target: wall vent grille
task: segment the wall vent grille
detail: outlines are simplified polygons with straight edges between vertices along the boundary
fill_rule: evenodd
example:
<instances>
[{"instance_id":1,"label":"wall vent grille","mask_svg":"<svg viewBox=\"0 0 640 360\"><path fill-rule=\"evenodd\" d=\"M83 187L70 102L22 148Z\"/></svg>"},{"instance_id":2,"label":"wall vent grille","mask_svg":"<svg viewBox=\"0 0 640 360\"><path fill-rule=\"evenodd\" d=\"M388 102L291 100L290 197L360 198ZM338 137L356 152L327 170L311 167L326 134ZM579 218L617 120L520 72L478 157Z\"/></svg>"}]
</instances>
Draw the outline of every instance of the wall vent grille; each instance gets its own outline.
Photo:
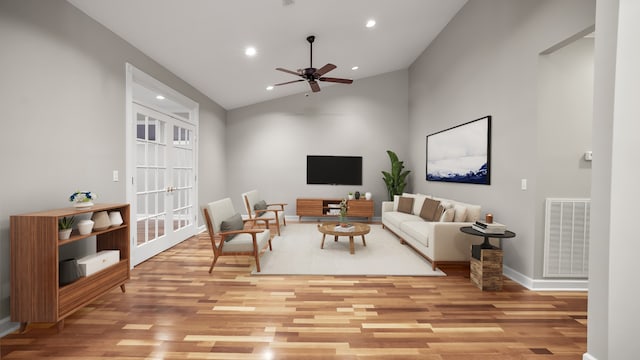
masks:
<instances>
[{"instance_id":1,"label":"wall vent grille","mask_svg":"<svg viewBox=\"0 0 640 360\"><path fill-rule=\"evenodd\" d=\"M546 198L545 223L544 266L543 277L588 278L588 268L590 228L590 199Z\"/></svg>"}]
</instances>

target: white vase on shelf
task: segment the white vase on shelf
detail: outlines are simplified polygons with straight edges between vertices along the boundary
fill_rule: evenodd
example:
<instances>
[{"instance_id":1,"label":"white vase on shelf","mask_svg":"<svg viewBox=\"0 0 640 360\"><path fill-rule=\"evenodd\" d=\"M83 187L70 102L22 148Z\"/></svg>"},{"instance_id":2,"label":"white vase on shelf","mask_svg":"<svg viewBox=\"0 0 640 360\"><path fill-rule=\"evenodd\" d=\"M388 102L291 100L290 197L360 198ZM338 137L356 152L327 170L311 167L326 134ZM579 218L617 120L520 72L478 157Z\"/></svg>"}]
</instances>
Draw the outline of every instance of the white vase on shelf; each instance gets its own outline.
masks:
<instances>
[{"instance_id":1,"label":"white vase on shelf","mask_svg":"<svg viewBox=\"0 0 640 360\"><path fill-rule=\"evenodd\" d=\"M93 229L94 221L90 220L86 219L88 220L81 220L78 224L78 230L81 235L85 235L90 234Z\"/></svg>"},{"instance_id":2,"label":"white vase on shelf","mask_svg":"<svg viewBox=\"0 0 640 360\"><path fill-rule=\"evenodd\" d=\"M72 205L76 208L86 208L90 207L94 205L93 202L88 201L86 202L77 202Z\"/></svg>"},{"instance_id":3,"label":"white vase on shelf","mask_svg":"<svg viewBox=\"0 0 640 360\"><path fill-rule=\"evenodd\" d=\"M123 222L123 220L120 212L118 211L111 211L113 212L109 212L109 217L111 224L111 226L118 226L122 224Z\"/></svg>"}]
</instances>

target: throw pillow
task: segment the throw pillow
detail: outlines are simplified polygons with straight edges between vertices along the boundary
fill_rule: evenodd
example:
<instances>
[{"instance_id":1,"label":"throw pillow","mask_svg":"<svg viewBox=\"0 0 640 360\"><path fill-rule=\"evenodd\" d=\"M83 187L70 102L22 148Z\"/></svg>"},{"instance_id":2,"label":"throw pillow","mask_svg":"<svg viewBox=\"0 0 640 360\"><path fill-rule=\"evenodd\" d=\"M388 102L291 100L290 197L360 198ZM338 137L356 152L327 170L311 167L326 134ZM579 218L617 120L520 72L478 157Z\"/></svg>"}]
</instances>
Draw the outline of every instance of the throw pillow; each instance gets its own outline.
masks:
<instances>
[{"instance_id":1,"label":"throw pillow","mask_svg":"<svg viewBox=\"0 0 640 360\"><path fill-rule=\"evenodd\" d=\"M425 198L419 216L427 221L434 221L438 220L440 215L442 211L440 205L440 201L434 200L429 198ZM437 213L438 209L440 209L440 213Z\"/></svg>"},{"instance_id":2,"label":"throw pillow","mask_svg":"<svg viewBox=\"0 0 640 360\"><path fill-rule=\"evenodd\" d=\"M267 209L267 205L265 200L260 200L254 204L254 210L265 210Z\"/></svg>"},{"instance_id":3,"label":"throw pillow","mask_svg":"<svg viewBox=\"0 0 640 360\"><path fill-rule=\"evenodd\" d=\"M424 204L424 200L428 197L426 195L416 194L414 197L412 214L420 216L421 211Z\"/></svg>"},{"instance_id":4,"label":"throw pillow","mask_svg":"<svg viewBox=\"0 0 640 360\"><path fill-rule=\"evenodd\" d=\"M238 212L227 219L221 222L220 227L220 231L223 232L237 230L241 230L245 227L241 216ZM225 237L226 242L230 241L237 234L233 234Z\"/></svg>"},{"instance_id":5,"label":"throw pillow","mask_svg":"<svg viewBox=\"0 0 640 360\"><path fill-rule=\"evenodd\" d=\"M399 198L398 205L398 211L401 212L410 214L412 213L413 203L414 198L406 197L403 196Z\"/></svg>"},{"instance_id":6,"label":"throw pillow","mask_svg":"<svg viewBox=\"0 0 640 360\"><path fill-rule=\"evenodd\" d=\"M401 195L394 195L394 198L393 211L398 211L398 204L400 196Z\"/></svg>"},{"instance_id":7,"label":"throw pillow","mask_svg":"<svg viewBox=\"0 0 640 360\"><path fill-rule=\"evenodd\" d=\"M466 218L466 216L467 208L464 206L456 204L454 207L455 211L454 220L452 221L457 222L464 222Z\"/></svg>"},{"instance_id":8,"label":"throw pillow","mask_svg":"<svg viewBox=\"0 0 640 360\"><path fill-rule=\"evenodd\" d=\"M445 209L440 218L440 222L453 222L454 218L455 212L454 208L448 208L450 209Z\"/></svg>"}]
</instances>

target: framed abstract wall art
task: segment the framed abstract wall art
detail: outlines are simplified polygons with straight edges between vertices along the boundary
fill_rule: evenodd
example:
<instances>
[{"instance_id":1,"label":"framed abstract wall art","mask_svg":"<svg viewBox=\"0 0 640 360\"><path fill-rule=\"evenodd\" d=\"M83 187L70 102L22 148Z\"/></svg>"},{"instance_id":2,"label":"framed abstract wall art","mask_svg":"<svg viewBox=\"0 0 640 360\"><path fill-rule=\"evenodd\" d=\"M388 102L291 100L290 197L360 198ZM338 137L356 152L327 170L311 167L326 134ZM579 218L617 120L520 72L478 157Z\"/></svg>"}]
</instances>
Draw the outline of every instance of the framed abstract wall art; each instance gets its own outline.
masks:
<instances>
[{"instance_id":1,"label":"framed abstract wall art","mask_svg":"<svg viewBox=\"0 0 640 360\"><path fill-rule=\"evenodd\" d=\"M487 116L444 130L426 136L426 181L436 181L490 185L491 116Z\"/></svg>"}]
</instances>

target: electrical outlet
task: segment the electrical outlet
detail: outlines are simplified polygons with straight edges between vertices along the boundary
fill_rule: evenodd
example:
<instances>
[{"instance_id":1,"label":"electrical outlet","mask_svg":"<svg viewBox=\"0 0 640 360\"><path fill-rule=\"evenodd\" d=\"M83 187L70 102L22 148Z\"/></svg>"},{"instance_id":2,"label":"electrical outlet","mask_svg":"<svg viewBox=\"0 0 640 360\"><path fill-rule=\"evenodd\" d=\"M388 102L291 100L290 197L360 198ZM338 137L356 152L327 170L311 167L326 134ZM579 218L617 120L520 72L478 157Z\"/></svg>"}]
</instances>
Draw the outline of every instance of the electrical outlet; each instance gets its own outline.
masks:
<instances>
[{"instance_id":1,"label":"electrical outlet","mask_svg":"<svg viewBox=\"0 0 640 360\"><path fill-rule=\"evenodd\" d=\"M115 182L119 181L119 175L118 170L114 170L113 173L113 181Z\"/></svg>"},{"instance_id":2,"label":"electrical outlet","mask_svg":"<svg viewBox=\"0 0 640 360\"><path fill-rule=\"evenodd\" d=\"M521 190L527 190L527 179L521 179Z\"/></svg>"}]
</instances>

